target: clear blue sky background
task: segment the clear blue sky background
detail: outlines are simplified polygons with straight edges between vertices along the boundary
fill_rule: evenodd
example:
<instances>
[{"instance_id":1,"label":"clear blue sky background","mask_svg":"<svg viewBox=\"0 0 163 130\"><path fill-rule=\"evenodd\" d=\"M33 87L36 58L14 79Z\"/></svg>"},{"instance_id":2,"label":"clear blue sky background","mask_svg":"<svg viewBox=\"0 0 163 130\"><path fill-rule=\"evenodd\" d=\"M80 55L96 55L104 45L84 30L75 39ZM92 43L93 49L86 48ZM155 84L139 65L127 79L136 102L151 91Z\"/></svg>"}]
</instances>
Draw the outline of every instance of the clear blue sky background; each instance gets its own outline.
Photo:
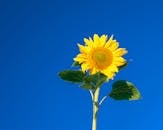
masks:
<instances>
[{"instance_id":1,"label":"clear blue sky background","mask_svg":"<svg viewBox=\"0 0 163 130\"><path fill-rule=\"evenodd\" d=\"M65 69L71 69L72 59L78 53L78 49L76 45L78 42L83 43L83 38L91 36L95 33L102 34L114 35L119 42L121 47L127 47L129 54L125 57L132 60L127 68L117 74L115 80L122 79L126 79L133 82L138 87L142 94L142 100L130 102L126 101L115 101L111 99L105 101L99 112L98 126L98 130L163 130L163 93L162 75L163 71L162 51L163 45L163 4L161 0L79 0L56 0L52 1L48 0L15 0L17 1L4 0L0 1L0 92L0 130L91 130L92 108L91 99L89 93L75 85L62 81L57 75L58 72ZM111 90L111 84L105 84L101 91L101 95L104 95Z\"/></svg>"}]
</instances>

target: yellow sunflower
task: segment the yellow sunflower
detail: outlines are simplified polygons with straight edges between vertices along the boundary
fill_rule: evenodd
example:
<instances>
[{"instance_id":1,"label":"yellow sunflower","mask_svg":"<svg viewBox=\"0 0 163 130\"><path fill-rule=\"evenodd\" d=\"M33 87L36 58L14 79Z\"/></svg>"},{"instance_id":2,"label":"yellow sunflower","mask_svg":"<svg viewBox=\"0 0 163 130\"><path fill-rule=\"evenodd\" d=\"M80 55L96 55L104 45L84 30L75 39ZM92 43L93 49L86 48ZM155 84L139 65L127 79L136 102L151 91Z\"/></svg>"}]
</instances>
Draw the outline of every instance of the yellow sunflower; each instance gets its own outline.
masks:
<instances>
[{"instance_id":1,"label":"yellow sunflower","mask_svg":"<svg viewBox=\"0 0 163 130\"><path fill-rule=\"evenodd\" d=\"M126 49L124 48L118 48L119 46L118 42L112 38L114 37L112 35L109 39L109 41L107 35L102 35L101 37L96 34L95 33L93 39L91 38L88 39L84 38L85 46L78 44L78 45L80 52L74 59L74 61L79 62L80 65L81 63L81 68L83 72L88 71L91 73L89 74L94 74L98 72L100 72L107 76L109 80L110 79L113 79L114 75L119 71L118 68L118 67L123 65L127 62L126 61L122 56L127 53Z\"/></svg>"}]
</instances>

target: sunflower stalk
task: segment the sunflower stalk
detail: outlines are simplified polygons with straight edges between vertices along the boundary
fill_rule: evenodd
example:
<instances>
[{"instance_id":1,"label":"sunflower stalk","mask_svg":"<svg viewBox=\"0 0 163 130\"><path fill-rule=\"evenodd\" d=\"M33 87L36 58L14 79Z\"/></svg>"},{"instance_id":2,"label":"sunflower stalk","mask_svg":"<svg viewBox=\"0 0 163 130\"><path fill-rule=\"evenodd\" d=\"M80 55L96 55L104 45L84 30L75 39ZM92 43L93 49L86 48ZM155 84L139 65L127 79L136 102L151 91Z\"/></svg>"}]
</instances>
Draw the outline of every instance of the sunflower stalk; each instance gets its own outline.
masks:
<instances>
[{"instance_id":1,"label":"sunflower stalk","mask_svg":"<svg viewBox=\"0 0 163 130\"><path fill-rule=\"evenodd\" d=\"M107 99L108 95L103 97L99 102L100 87L96 87L98 88L94 91L94 95L92 91L90 91L90 94L92 98L93 110L93 115L92 118L93 116L92 123L92 130L97 130L97 115L99 108L106 99Z\"/></svg>"},{"instance_id":2,"label":"sunflower stalk","mask_svg":"<svg viewBox=\"0 0 163 130\"><path fill-rule=\"evenodd\" d=\"M97 115L99 107L98 102L99 95L100 89L101 88L97 88L93 95L93 101L92 99L93 109L93 113L92 126L92 130L97 130Z\"/></svg>"}]
</instances>

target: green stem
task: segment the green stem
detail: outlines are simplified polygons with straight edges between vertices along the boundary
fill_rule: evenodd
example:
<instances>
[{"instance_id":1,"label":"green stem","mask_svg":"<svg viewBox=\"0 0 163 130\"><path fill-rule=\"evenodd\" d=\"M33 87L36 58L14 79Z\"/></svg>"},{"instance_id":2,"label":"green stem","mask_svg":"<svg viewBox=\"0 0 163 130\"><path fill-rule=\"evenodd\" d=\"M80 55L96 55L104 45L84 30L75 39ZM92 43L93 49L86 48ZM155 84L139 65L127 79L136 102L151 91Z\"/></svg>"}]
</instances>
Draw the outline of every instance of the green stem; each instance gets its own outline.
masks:
<instances>
[{"instance_id":1,"label":"green stem","mask_svg":"<svg viewBox=\"0 0 163 130\"><path fill-rule=\"evenodd\" d=\"M93 99L92 103L93 101L93 113L92 126L92 130L96 130L97 124L97 119L98 105L98 100L99 96L100 88L97 88L95 92L94 91Z\"/></svg>"}]
</instances>

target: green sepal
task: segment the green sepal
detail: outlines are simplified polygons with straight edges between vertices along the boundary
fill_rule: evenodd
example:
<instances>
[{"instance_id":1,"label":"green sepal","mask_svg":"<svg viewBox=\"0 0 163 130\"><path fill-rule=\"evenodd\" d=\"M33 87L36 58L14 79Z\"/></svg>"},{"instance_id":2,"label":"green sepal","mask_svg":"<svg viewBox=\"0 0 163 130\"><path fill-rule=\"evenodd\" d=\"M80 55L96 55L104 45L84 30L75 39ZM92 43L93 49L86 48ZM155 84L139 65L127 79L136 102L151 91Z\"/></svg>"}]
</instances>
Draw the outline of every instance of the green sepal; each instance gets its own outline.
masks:
<instances>
[{"instance_id":1,"label":"green sepal","mask_svg":"<svg viewBox=\"0 0 163 130\"><path fill-rule=\"evenodd\" d=\"M68 81L74 83L79 83L83 82L83 80L85 76L85 75L82 71L76 70L66 70L59 72L59 74L58 74L61 78L62 79L66 81Z\"/></svg>"},{"instance_id":2,"label":"green sepal","mask_svg":"<svg viewBox=\"0 0 163 130\"><path fill-rule=\"evenodd\" d=\"M127 61L124 65L120 66L118 66L118 70L120 70L124 68L128 65L128 63Z\"/></svg>"},{"instance_id":3,"label":"green sepal","mask_svg":"<svg viewBox=\"0 0 163 130\"><path fill-rule=\"evenodd\" d=\"M114 82L112 86L112 90L110 94L108 95L111 97L116 100L137 100L141 98L141 95L137 88L132 83L125 80L119 80L115 82Z\"/></svg>"},{"instance_id":4,"label":"green sepal","mask_svg":"<svg viewBox=\"0 0 163 130\"><path fill-rule=\"evenodd\" d=\"M95 86L92 86L89 80L85 77L80 87L84 89L90 90L95 88L93 87Z\"/></svg>"},{"instance_id":5,"label":"green sepal","mask_svg":"<svg viewBox=\"0 0 163 130\"><path fill-rule=\"evenodd\" d=\"M90 89L95 89L99 87L107 80L107 76L106 76L103 74L99 72L98 73L91 75L86 76L83 81L83 83L81 87L83 88Z\"/></svg>"},{"instance_id":6,"label":"green sepal","mask_svg":"<svg viewBox=\"0 0 163 130\"><path fill-rule=\"evenodd\" d=\"M78 63L80 62L74 61L72 65L74 67L80 66L82 64Z\"/></svg>"}]
</instances>

